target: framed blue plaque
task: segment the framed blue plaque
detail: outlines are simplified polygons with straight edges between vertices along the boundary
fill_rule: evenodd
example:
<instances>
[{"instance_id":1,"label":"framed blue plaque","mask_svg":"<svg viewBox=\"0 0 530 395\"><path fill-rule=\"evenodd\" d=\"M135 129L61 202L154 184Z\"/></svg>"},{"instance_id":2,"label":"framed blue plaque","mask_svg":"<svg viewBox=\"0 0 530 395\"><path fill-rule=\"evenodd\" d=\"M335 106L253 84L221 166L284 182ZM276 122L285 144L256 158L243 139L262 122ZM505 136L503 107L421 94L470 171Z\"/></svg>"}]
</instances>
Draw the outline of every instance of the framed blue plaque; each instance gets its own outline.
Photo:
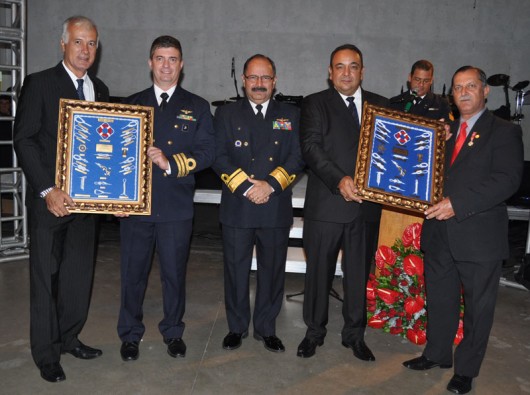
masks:
<instances>
[{"instance_id":1,"label":"framed blue plaque","mask_svg":"<svg viewBox=\"0 0 530 395\"><path fill-rule=\"evenodd\" d=\"M371 105L366 103L363 110L363 118L354 181L360 195L363 199L408 210L423 213L428 207L443 199L443 187L445 144L445 128L442 122L381 107Z\"/></svg>"},{"instance_id":2,"label":"framed blue plaque","mask_svg":"<svg viewBox=\"0 0 530 395\"><path fill-rule=\"evenodd\" d=\"M75 207L67 207L72 212L84 212L105 214L124 213L142 215L149 215L151 210L151 163L147 155L147 148L152 144L153 114L153 107L61 99L60 103L56 170L56 185L72 197L75 203Z\"/></svg>"}]
</instances>

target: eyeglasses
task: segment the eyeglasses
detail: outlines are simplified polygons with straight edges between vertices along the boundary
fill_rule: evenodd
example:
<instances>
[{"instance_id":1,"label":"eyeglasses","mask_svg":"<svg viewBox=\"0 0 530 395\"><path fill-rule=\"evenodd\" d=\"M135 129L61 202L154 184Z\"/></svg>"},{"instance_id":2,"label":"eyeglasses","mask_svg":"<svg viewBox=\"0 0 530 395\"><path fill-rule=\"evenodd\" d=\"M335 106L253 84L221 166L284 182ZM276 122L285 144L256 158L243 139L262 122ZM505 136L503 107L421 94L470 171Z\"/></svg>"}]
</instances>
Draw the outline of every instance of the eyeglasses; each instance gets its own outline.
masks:
<instances>
[{"instance_id":1,"label":"eyeglasses","mask_svg":"<svg viewBox=\"0 0 530 395\"><path fill-rule=\"evenodd\" d=\"M459 85L453 86L453 91L459 93L465 88L467 92L468 91L473 91L477 90L479 86L478 84L474 82L471 82L465 85Z\"/></svg>"},{"instance_id":2,"label":"eyeglasses","mask_svg":"<svg viewBox=\"0 0 530 395\"><path fill-rule=\"evenodd\" d=\"M422 79L418 77L413 77L412 80L417 83L419 84L426 85L430 83L431 83L432 79L428 78L429 79Z\"/></svg>"},{"instance_id":3,"label":"eyeglasses","mask_svg":"<svg viewBox=\"0 0 530 395\"><path fill-rule=\"evenodd\" d=\"M271 82L274 78L274 76L264 75L260 76L254 75L248 75L250 76L245 76L245 78L246 80L254 83L260 80L265 83L267 83Z\"/></svg>"}]
</instances>

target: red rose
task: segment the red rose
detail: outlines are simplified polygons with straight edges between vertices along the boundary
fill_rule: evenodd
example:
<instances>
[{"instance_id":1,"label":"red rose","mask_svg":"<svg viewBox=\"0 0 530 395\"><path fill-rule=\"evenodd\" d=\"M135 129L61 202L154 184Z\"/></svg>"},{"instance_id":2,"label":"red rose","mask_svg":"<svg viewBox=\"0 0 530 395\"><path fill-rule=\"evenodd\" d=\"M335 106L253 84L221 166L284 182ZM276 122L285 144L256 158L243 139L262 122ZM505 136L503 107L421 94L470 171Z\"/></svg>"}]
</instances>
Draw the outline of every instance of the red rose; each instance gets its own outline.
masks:
<instances>
[{"instance_id":1,"label":"red rose","mask_svg":"<svg viewBox=\"0 0 530 395\"><path fill-rule=\"evenodd\" d=\"M386 320L383 320L380 316L376 315L373 315L368 321L368 326L377 329L383 328L386 322Z\"/></svg>"},{"instance_id":2,"label":"red rose","mask_svg":"<svg viewBox=\"0 0 530 395\"><path fill-rule=\"evenodd\" d=\"M398 283L398 280L395 278L394 278L390 281L390 285L394 287L397 287Z\"/></svg>"},{"instance_id":3,"label":"red rose","mask_svg":"<svg viewBox=\"0 0 530 395\"><path fill-rule=\"evenodd\" d=\"M407 298L404 304L405 310L407 313L412 315L422 310L425 304L424 300L423 300L419 295L414 298L410 297Z\"/></svg>"},{"instance_id":4,"label":"red rose","mask_svg":"<svg viewBox=\"0 0 530 395\"><path fill-rule=\"evenodd\" d=\"M420 345L421 345L425 344L426 340L426 332L422 330L415 331L411 329L408 329L406 335L409 340L410 341L415 344Z\"/></svg>"},{"instance_id":5,"label":"red rose","mask_svg":"<svg viewBox=\"0 0 530 395\"><path fill-rule=\"evenodd\" d=\"M397 256L396 254L390 247L386 246L380 246L376 252L375 259L377 268L382 269L384 268L385 264L391 266L395 264Z\"/></svg>"},{"instance_id":6,"label":"red rose","mask_svg":"<svg viewBox=\"0 0 530 395\"><path fill-rule=\"evenodd\" d=\"M403 332L403 328L401 327L392 327L389 332L394 335L401 334Z\"/></svg>"},{"instance_id":7,"label":"red rose","mask_svg":"<svg viewBox=\"0 0 530 395\"><path fill-rule=\"evenodd\" d=\"M417 255L413 254L409 254L411 255L406 256L403 261L403 266L405 273L411 276L416 275L423 275L423 273L424 267L422 258Z\"/></svg>"},{"instance_id":8,"label":"red rose","mask_svg":"<svg viewBox=\"0 0 530 395\"><path fill-rule=\"evenodd\" d=\"M381 289L381 288L376 290L377 296L387 304L389 305L393 304L400 298L401 294L400 292L395 291L388 289Z\"/></svg>"},{"instance_id":9,"label":"red rose","mask_svg":"<svg viewBox=\"0 0 530 395\"><path fill-rule=\"evenodd\" d=\"M386 268L382 268L380 271L380 274L383 276L388 277L392 274L391 271Z\"/></svg>"}]
</instances>

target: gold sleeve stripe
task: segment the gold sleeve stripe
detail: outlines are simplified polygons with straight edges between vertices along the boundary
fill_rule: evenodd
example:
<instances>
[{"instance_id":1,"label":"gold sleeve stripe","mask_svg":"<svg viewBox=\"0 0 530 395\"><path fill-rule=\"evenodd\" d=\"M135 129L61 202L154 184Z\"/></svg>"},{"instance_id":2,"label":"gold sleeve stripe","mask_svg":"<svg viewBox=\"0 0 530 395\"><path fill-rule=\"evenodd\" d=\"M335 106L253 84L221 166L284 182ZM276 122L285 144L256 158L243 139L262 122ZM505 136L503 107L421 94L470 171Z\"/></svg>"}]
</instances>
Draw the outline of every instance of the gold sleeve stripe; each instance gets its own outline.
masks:
<instances>
[{"instance_id":1,"label":"gold sleeve stripe","mask_svg":"<svg viewBox=\"0 0 530 395\"><path fill-rule=\"evenodd\" d=\"M247 180L248 176L241 168L239 168L230 175L226 174L222 174L221 177L222 181L225 183L232 193L246 180Z\"/></svg>"},{"instance_id":2,"label":"gold sleeve stripe","mask_svg":"<svg viewBox=\"0 0 530 395\"><path fill-rule=\"evenodd\" d=\"M282 188L282 190L284 190L295 180L296 176L295 174L291 175L289 175L285 169L279 166L269 174L276 179Z\"/></svg>"},{"instance_id":3,"label":"gold sleeve stripe","mask_svg":"<svg viewBox=\"0 0 530 395\"><path fill-rule=\"evenodd\" d=\"M177 173L177 177L184 177L188 175L190 171L194 170L196 167L196 163L195 159L191 158L187 158L185 154L181 153L173 155L173 157L177 166L178 171Z\"/></svg>"}]
</instances>

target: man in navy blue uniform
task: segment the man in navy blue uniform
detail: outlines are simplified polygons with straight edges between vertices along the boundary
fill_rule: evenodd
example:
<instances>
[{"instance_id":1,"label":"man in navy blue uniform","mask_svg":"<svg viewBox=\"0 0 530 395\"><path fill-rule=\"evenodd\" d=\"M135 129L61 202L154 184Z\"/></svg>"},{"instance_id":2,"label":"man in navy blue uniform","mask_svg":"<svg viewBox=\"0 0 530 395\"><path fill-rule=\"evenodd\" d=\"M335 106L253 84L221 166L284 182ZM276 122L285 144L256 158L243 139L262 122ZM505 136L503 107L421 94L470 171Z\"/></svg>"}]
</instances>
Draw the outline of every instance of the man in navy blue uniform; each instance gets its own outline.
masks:
<instances>
[{"instance_id":1,"label":"man in navy blue uniform","mask_svg":"<svg viewBox=\"0 0 530 395\"><path fill-rule=\"evenodd\" d=\"M136 360L139 355L139 343L145 331L142 306L155 245L158 251L162 284L164 317L159 324L159 329L167 346L168 354L173 357L185 357L186 346L182 338L185 325L182 321L185 309L185 281L193 218L194 173L210 166L215 156L213 123L208 103L202 98L179 87L178 82L183 65L181 43L171 36L160 36L151 45L149 64L154 82L153 86L128 98L127 103L154 107L154 146L149 148L147 153L153 163L152 196L152 211L150 216L131 216L121 221L121 304L118 325L118 333L122 342L120 353L124 361Z\"/></svg>"},{"instance_id":2,"label":"man in navy blue uniform","mask_svg":"<svg viewBox=\"0 0 530 395\"><path fill-rule=\"evenodd\" d=\"M454 120L449 103L445 97L432 93L431 89L434 78L434 67L432 63L427 60L417 60L412 67L408 79L409 90L401 94L390 99L390 107L397 110L438 120L443 119L448 122Z\"/></svg>"},{"instance_id":3,"label":"man in navy blue uniform","mask_svg":"<svg viewBox=\"0 0 530 395\"><path fill-rule=\"evenodd\" d=\"M253 318L254 338L263 342L266 349L275 352L285 351L282 341L276 336L275 323L281 308L283 297L286 260L290 227L293 221L291 184L304 166L301 156L298 133L299 121L299 110L293 106L271 100L276 81L276 70L273 60L257 53L246 61L242 77L246 98L235 103L219 107L215 115L216 143L216 160L213 167L224 183L220 211L223 235L225 303L229 332L223 341L223 349L232 350L241 346L242 338L247 336L251 317L249 297L249 276L254 245L256 246L257 266L257 286Z\"/></svg>"}]
</instances>

